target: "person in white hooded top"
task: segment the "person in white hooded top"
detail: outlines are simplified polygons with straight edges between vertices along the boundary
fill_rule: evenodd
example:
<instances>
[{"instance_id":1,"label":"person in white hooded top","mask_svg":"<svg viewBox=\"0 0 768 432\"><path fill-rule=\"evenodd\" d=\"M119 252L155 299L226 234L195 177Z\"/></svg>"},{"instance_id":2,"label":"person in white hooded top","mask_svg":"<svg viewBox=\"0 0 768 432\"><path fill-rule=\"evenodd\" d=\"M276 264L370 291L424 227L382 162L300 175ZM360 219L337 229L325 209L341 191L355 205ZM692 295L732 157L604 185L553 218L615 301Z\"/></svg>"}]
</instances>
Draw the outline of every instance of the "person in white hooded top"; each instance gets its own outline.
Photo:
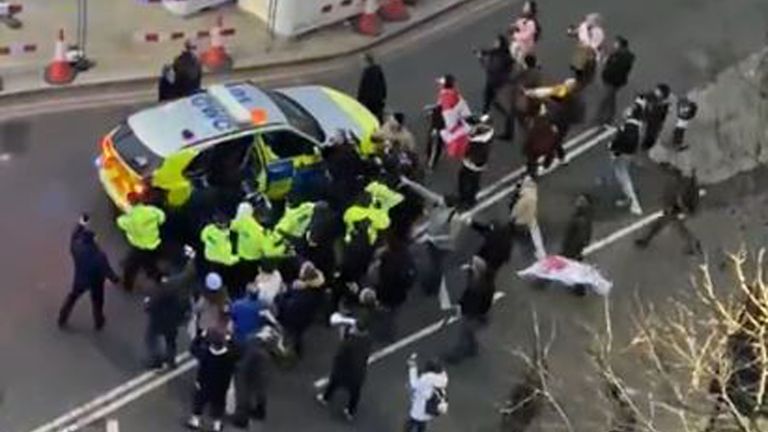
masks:
<instances>
[{"instance_id":1,"label":"person in white hooded top","mask_svg":"<svg viewBox=\"0 0 768 432\"><path fill-rule=\"evenodd\" d=\"M409 377L408 387L410 391L410 396L411 400L409 414L408 418L405 425L404 432L425 432L428 424L435 416L434 411L428 407L430 399L437 393L442 394L440 406L436 407L439 413L444 413L447 409L447 403L445 397L444 398L448 383L448 376L440 362L436 360L431 360L427 361L423 374L418 374L418 368L416 354L412 354L408 361Z\"/></svg>"}]
</instances>

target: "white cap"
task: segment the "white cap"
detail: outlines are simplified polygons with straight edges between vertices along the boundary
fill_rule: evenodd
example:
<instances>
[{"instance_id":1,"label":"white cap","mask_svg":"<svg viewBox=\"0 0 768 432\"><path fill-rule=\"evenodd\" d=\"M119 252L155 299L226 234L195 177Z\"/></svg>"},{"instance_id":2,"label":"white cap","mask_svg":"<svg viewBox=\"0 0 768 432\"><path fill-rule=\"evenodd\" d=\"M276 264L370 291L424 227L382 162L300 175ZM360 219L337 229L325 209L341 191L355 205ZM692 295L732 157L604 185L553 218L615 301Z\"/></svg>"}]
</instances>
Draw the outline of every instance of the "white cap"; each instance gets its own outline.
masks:
<instances>
[{"instance_id":1,"label":"white cap","mask_svg":"<svg viewBox=\"0 0 768 432\"><path fill-rule=\"evenodd\" d=\"M219 291L222 286L222 281L221 277L218 273L212 272L207 274L205 281L205 285L208 290L213 291Z\"/></svg>"},{"instance_id":2,"label":"white cap","mask_svg":"<svg viewBox=\"0 0 768 432\"><path fill-rule=\"evenodd\" d=\"M252 205L245 201L240 203L237 209L237 215L238 219L239 217L252 216L254 211Z\"/></svg>"}]
</instances>

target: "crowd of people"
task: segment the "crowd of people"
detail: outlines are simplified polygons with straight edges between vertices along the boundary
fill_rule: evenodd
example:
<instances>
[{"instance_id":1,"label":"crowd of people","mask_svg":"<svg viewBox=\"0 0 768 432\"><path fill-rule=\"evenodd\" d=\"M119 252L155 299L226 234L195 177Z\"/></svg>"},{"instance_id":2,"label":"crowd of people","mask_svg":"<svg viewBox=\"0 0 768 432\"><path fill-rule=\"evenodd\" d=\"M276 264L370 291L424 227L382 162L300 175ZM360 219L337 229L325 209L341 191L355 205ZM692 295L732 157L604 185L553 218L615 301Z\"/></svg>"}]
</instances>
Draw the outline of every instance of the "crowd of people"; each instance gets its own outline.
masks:
<instances>
[{"instance_id":1,"label":"crowd of people","mask_svg":"<svg viewBox=\"0 0 768 432\"><path fill-rule=\"evenodd\" d=\"M407 382L412 396L405 431L424 432L430 420L448 411L446 364L454 364L478 353L477 331L487 323L499 270L510 260L513 244L528 235L534 260L548 256L537 218L539 166L548 167L556 160L567 162L563 143L570 129L585 120L584 92L600 70L603 86L593 123L617 130L610 145L613 170L630 211L637 215L644 213L630 176L631 159L655 146L674 105L677 119L672 140L678 150L685 149L684 131L696 110L695 104L681 97L675 106L670 88L662 83L649 92L639 93L627 111L616 120L617 93L627 84L635 60L626 37L617 36L609 49L600 15L590 14L566 32L576 40L569 75L552 83L543 76L535 53L542 31L536 3L528 0L506 35L498 35L491 49L475 50L486 73L481 116L473 116L454 75L440 77L426 156L420 157L403 113L387 113L387 83L382 69L369 54L358 94L359 99L383 124L374 136L375 156L366 159L357 152L355 139L340 133L323 153L331 186L316 198L289 194L283 203L263 205L242 194L233 212L224 207L180 229L178 212L163 208L161 193L137 202L115 221L130 245L121 277L113 271L84 213L72 234L70 249L76 266L73 287L60 311L58 326L65 327L77 298L90 291L96 330L104 328L103 299L106 278L132 291L142 270L148 322L146 330L147 366L151 368L176 367L178 330L186 324L192 353L199 361L189 427L199 429L207 412L213 431L223 430L228 389L233 386L236 400L231 423L238 427L266 419L269 362L289 367L305 355L304 333L315 323L339 329L340 339L327 384L315 399L325 406L340 389L350 394L343 414L351 420L355 417L373 346L396 339L398 313L418 281L426 295L442 294L448 259L455 251L457 235L466 225L479 234L483 243L464 266L466 285L454 308L461 315L459 337L440 358L430 359L419 368L415 355L409 359ZM506 220L482 223L461 217L476 202L480 181L491 151L493 114L499 114L504 131L496 139L512 141L520 129L528 173L515 190ZM673 223L685 237L688 251L701 248L684 224L684 216L695 210L698 194L694 175L668 166L669 183L663 216L636 243L643 248L667 223ZM559 255L579 261L591 239L593 197L582 193L576 200ZM190 46L175 63L164 70L160 88L161 100L172 99L200 85ZM444 155L462 165L455 195L435 196L420 189L417 183ZM415 265L413 226L422 219L428 228L422 244L429 264L421 270ZM575 286L574 293L585 296L589 287Z\"/></svg>"}]
</instances>

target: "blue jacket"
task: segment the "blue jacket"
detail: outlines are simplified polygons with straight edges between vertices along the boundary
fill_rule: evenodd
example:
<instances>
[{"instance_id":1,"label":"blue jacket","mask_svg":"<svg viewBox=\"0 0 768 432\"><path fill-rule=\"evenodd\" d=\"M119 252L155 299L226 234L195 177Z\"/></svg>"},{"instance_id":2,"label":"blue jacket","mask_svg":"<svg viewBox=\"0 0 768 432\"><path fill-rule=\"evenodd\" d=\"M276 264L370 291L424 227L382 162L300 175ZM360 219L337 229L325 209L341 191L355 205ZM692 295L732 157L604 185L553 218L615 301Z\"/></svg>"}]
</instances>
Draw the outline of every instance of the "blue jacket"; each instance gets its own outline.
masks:
<instances>
[{"instance_id":1,"label":"blue jacket","mask_svg":"<svg viewBox=\"0 0 768 432\"><path fill-rule=\"evenodd\" d=\"M249 294L233 303L230 310L231 318L233 322L234 332L234 338L237 343L244 343L249 335L259 331L266 323L266 319L262 316L262 312L266 310L266 306L259 300L257 295L251 295Z\"/></svg>"}]
</instances>

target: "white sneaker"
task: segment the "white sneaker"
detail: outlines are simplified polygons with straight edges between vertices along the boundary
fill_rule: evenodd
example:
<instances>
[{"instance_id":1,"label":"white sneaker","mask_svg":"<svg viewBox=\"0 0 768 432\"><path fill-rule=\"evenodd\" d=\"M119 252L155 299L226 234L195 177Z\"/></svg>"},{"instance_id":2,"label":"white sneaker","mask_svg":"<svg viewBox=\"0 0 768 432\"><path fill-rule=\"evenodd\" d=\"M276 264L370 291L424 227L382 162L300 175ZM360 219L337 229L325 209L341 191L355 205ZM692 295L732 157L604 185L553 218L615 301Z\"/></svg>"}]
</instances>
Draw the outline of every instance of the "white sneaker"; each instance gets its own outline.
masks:
<instances>
[{"instance_id":1,"label":"white sneaker","mask_svg":"<svg viewBox=\"0 0 768 432\"><path fill-rule=\"evenodd\" d=\"M201 422L199 417L195 416L191 416L187 421L185 424L187 428L194 430L199 430L201 426Z\"/></svg>"},{"instance_id":2,"label":"white sneaker","mask_svg":"<svg viewBox=\"0 0 768 432\"><path fill-rule=\"evenodd\" d=\"M348 422L352 422L354 419L354 415L350 412L348 408L344 408L343 413L345 418Z\"/></svg>"},{"instance_id":3,"label":"white sneaker","mask_svg":"<svg viewBox=\"0 0 768 432\"><path fill-rule=\"evenodd\" d=\"M630 205L630 201L626 199L622 198L623 199L617 199L615 202L616 207L622 208L626 207Z\"/></svg>"},{"instance_id":4,"label":"white sneaker","mask_svg":"<svg viewBox=\"0 0 768 432\"><path fill-rule=\"evenodd\" d=\"M323 406L327 406L328 404L327 400L324 397L323 393L318 393L315 397L316 401Z\"/></svg>"},{"instance_id":5,"label":"white sneaker","mask_svg":"<svg viewBox=\"0 0 768 432\"><path fill-rule=\"evenodd\" d=\"M636 216L640 216L643 214L643 210L642 209L638 203L633 203L630 208L630 212L634 215Z\"/></svg>"}]
</instances>

